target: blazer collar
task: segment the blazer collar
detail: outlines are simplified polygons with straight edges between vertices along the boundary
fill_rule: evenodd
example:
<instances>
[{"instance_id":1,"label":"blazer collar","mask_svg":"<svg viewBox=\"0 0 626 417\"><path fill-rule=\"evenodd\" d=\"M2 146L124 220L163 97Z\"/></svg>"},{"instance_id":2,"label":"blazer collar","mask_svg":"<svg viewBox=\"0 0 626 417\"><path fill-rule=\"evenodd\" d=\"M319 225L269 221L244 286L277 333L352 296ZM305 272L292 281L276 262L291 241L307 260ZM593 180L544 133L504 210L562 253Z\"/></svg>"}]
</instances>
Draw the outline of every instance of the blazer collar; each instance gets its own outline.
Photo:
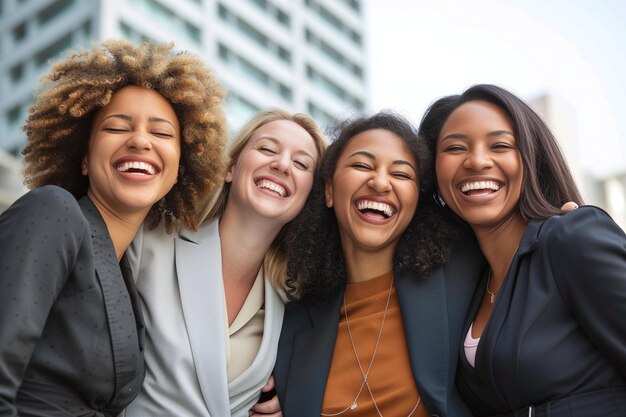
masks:
<instances>
[{"instance_id":1,"label":"blazer collar","mask_svg":"<svg viewBox=\"0 0 626 417\"><path fill-rule=\"evenodd\" d=\"M289 366L288 384L286 391L285 415L297 415L301 417L318 417L321 413L326 384L334 349L343 297L344 287L325 304L306 306L311 322L311 327L303 331L295 337L292 356L292 363L298 363L297 367Z\"/></svg>"},{"instance_id":2,"label":"blazer collar","mask_svg":"<svg viewBox=\"0 0 626 417\"><path fill-rule=\"evenodd\" d=\"M446 291L443 268L435 268L427 278L420 277L414 271L396 271L394 276L405 332L411 365L415 381L423 401L428 409L445 409L447 388L450 374L448 317Z\"/></svg>"},{"instance_id":3,"label":"blazer collar","mask_svg":"<svg viewBox=\"0 0 626 417\"><path fill-rule=\"evenodd\" d=\"M175 241L176 267L182 307L199 384L210 415L230 415L230 411L226 362L224 326L226 321L224 310L224 292L222 282L221 250L217 220L194 232L183 230Z\"/></svg>"},{"instance_id":4,"label":"blazer collar","mask_svg":"<svg viewBox=\"0 0 626 417\"><path fill-rule=\"evenodd\" d=\"M111 337L116 386L121 388L117 391L121 401L131 393L135 392L136 384L143 379L144 363L138 366L136 356L143 347L143 334L144 330L143 319L134 282L125 259L119 264L117 260L115 250L105 222L96 207L87 195L77 201L89 225L93 247L96 276L101 286ZM125 329L128 322L127 317L131 315L135 318L134 322L135 326ZM129 294L128 298L121 297L120 294ZM128 340L128 333L136 337Z\"/></svg>"}]
</instances>

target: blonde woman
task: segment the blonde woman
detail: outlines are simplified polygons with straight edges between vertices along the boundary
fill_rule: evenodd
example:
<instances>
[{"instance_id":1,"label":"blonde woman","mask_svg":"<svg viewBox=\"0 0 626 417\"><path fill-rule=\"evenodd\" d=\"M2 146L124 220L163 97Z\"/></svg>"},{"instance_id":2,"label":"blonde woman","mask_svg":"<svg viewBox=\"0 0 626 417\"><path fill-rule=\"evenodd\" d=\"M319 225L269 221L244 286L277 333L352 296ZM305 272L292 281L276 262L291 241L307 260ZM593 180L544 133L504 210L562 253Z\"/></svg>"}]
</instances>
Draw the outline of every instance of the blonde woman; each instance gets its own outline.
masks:
<instances>
[{"instance_id":1,"label":"blonde woman","mask_svg":"<svg viewBox=\"0 0 626 417\"><path fill-rule=\"evenodd\" d=\"M317 126L309 116L272 109L258 114L243 127L229 152L230 160L222 190L215 202L206 207L206 218L198 231L181 230L176 236L168 236L163 229L147 230L134 242L137 283L147 327L146 354L147 373L142 392L126 411L126 416L248 416L270 376L274 364L284 309L278 290L285 281L286 260L283 229L302 209L310 191L316 166L325 149L325 139ZM277 399L273 398L268 404L258 404L254 412L279 415Z\"/></svg>"}]
</instances>

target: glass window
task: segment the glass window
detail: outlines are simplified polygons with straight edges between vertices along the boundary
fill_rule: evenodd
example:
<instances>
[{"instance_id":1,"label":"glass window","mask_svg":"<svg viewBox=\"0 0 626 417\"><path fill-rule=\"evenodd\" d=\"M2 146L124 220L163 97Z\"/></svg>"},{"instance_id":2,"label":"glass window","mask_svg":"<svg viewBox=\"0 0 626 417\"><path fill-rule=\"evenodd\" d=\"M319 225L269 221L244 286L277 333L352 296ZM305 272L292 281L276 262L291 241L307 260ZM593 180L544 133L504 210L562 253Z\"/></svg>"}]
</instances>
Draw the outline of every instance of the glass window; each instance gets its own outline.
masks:
<instances>
[{"instance_id":1,"label":"glass window","mask_svg":"<svg viewBox=\"0 0 626 417\"><path fill-rule=\"evenodd\" d=\"M23 123L24 121L24 116L23 112L24 106L20 105L17 105L9 110L7 113L7 121L10 127L14 127Z\"/></svg>"},{"instance_id":2,"label":"glass window","mask_svg":"<svg viewBox=\"0 0 626 417\"><path fill-rule=\"evenodd\" d=\"M37 20L40 25L44 25L51 21L66 10L73 4L74 0L57 0L52 3L37 14Z\"/></svg>"},{"instance_id":3,"label":"glass window","mask_svg":"<svg viewBox=\"0 0 626 417\"><path fill-rule=\"evenodd\" d=\"M44 49L40 51L35 55L35 59L36 65L40 67L47 63L48 60L53 58L60 54L64 50L72 46L72 34L70 33L50 45Z\"/></svg>"},{"instance_id":4,"label":"glass window","mask_svg":"<svg viewBox=\"0 0 626 417\"><path fill-rule=\"evenodd\" d=\"M16 43L20 41L26 37L27 29L26 22L24 22L19 25L13 29L12 33L13 35L13 39Z\"/></svg>"},{"instance_id":5,"label":"glass window","mask_svg":"<svg viewBox=\"0 0 626 417\"><path fill-rule=\"evenodd\" d=\"M10 69L10 79L12 83L16 83L20 81L22 79L24 71L24 67L21 63L17 65Z\"/></svg>"}]
</instances>

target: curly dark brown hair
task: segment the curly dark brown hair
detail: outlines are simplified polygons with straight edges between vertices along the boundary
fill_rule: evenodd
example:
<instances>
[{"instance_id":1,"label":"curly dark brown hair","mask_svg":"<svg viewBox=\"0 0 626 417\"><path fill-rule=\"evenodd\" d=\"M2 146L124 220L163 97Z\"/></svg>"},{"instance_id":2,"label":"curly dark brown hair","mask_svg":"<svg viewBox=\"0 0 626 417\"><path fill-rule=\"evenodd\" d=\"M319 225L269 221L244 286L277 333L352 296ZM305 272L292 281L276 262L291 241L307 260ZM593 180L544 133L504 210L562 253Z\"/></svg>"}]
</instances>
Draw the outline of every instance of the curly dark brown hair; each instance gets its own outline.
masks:
<instances>
[{"instance_id":1,"label":"curly dark brown hair","mask_svg":"<svg viewBox=\"0 0 626 417\"><path fill-rule=\"evenodd\" d=\"M71 51L54 63L49 74L43 77L40 91L23 128L27 134L27 145L22 152L25 157L25 183L30 189L50 184L65 188L78 199L87 193L89 179L81 174L81 163L86 153L93 119L97 110L108 104L115 92L128 85L134 85L155 90L172 105L181 125L181 155L177 182L169 193L150 210L147 219L149 226L156 227L163 218L167 231L183 226L194 230L198 223L198 211L212 196L222 182L226 166L225 146L228 138L223 107L224 89L199 57L189 52L172 53L173 44L144 43L140 47L123 40L108 40L94 46L91 50Z\"/></svg>"},{"instance_id":2,"label":"curly dark brown hair","mask_svg":"<svg viewBox=\"0 0 626 417\"><path fill-rule=\"evenodd\" d=\"M288 226L286 242L289 257L287 287L287 294L290 299L316 303L324 302L345 284L346 276L344 259L336 216L333 209L325 206L325 184L332 180L340 154L352 138L362 132L375 129L383 129L391 132L403 140L417 162L420 181L420 199L415 215L399 240L394 256L394 269L411 269L426 276L434 267L447 261L454 242L458 240L462 232L462 226L448 220L430 197L434 188L433 158L423 140L419 139L414 127L401 116L390 111L383 111L370 116L365 116L346 121L335 129L334 139L328 148L322 163L316 174L312 190L303 210L293 223Z\"/></svg>"}]
</instances>

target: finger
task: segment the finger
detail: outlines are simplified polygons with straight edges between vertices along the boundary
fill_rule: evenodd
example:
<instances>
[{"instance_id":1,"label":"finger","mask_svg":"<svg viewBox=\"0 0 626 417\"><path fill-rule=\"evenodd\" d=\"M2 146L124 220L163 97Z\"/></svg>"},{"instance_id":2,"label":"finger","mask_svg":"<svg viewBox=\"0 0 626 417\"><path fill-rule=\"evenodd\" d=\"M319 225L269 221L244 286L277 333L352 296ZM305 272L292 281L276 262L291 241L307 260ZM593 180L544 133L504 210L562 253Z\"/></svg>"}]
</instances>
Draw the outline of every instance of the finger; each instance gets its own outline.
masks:
<instances>
[{"instance_id":1,"label":"finger","mask_svg":"<svg viewBox=\"0 0 626 417\"><path fill-rule=\"evenodd\" d=\"M274 389L275 384L273 376L270 376L266 384L261 390L263 392L267 392L272 390L273 389Z\"/></svg>"},{"instance_id":2,"label":"finger","mask_svg":"<svg viewBox=\"0 0 626 417\"><path fill-rule=\"evenodd\" d=\"M276 395L269 400L262 403L257 403L252 407L251 411L265 415L273 415L281 410L280 404L277 395Z\"/></svg>"},{"instance_id":3,"label":"finger","mask_svg":"<svg viewBox=\"0 0 626 417\"><path fill-rule=\"evenodd\" d=\"M580 206L574 202L570 201L562 205L561 210L564 214L565 213L572 211L578 208Z\"/></svg>"}]
</instances>

